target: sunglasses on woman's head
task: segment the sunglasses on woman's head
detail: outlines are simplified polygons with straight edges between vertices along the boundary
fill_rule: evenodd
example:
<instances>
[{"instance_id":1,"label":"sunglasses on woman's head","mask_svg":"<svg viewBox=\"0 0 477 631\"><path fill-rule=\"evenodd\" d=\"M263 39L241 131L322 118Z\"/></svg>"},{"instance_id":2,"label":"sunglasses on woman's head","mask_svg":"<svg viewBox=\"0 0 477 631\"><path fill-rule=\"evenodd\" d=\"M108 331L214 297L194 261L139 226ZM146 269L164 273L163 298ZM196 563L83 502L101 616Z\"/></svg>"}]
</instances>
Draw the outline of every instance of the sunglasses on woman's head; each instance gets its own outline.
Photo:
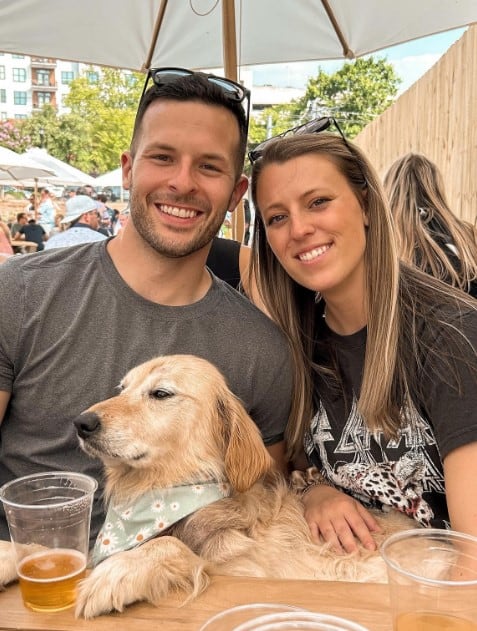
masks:
<instances>
[{"instance_id":1,"label":"sunglasses on woman's head","mask_svg":"<svg viewBox=\"0 0 477 631\"><path fill-rule=\"evenodd\" d=\"M200 72L196 72L188 69L172 67L167 67L163 68L151 68L148 72L141 97L141 101L147 89L150 79L152 79L153 83L159 87L164 84L173 82L181 78L197 74L204 77L211 83L220 88L225 95L232 101L240 103L247 101L246 118L246 124L248 129L250 110L250 90L238 83L227 78L221 77L211 74Z\"/></svg>"},{"instance_id":2,"label":"sunglasses on woman's head","mask_svg":"<svg viewBox=\"0 0 477 631\"><path fill-rule=\"evenodd\" d=\"M274 142L278 139L291 135L295 135L319 133L327 130L331 125L335 126L344 143L352 156L354 157L363 179L363 186L367 186L367 181L359 160L346 138L342 130L337 121L334 117L322 117L308 122L285 131L264 141L258 145L248 153L249 160L252 165L261 158L265 149L270 143Z\"/></svg>"},{"instance_id":3,"label":"sunglasses on woman's head","mask_svg":"<svg viewBox=\"0 0 477 631\"><path fill-rule=\"evenodd\" d=\"M328 129L331 125L335 126L346 145L349 146L341 129L335 118L331 117L321 117L287 130L277 135L267 139L256 146L253 150L248 153L249 160L252 165L256 161L262 156L263 152L268 145L280 138L283 138L290 135L297 135L313 133L319 133Z\"/></svg>"}]
</instances>

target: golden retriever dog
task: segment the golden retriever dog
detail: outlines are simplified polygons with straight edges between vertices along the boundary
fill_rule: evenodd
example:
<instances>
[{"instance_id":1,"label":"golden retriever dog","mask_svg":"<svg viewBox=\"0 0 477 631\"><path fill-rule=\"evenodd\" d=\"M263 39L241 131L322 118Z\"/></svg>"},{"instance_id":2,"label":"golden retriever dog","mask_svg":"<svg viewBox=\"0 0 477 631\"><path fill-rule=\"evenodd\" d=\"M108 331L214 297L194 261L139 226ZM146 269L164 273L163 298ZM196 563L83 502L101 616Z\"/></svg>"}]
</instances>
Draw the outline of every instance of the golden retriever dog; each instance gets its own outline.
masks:
<instances>
[{"instance_id":1,"label":"golden retriever dog","mask_svg":"<svg viewBox=\"0 0 477 631\"><path fill-rule=\"evenodd\" d=\"M80 585L76 613L88 619L114 610L120 611L137 600L156 604L171 591L180 589L191 599L205 589L211 575L233 575L275 578L386 582L385 566L378 552L361 551L352 555L337 555L325 545L317 545L312 541L300 497L276 471L258 430L238 399L232 394L220 372L207 361L190 355L172 355L155 358L133 369L123 378L120 395L94 405L75 420L81 446L89 454L103 460L106 476L106 499L109 506L124 506L152 493L178 489L195 492L210 484L220 486L223 494L169 525L164 521L162 533L151 538L145 528L140 533L141 545L116 551L98 564ZM414 526L414 521L395 512L394 518L381 516L382 538L396 530ZM113 540L107 516L100 539L104 547ZM162 500L154 506L160 515ZM122 515L127 521L129 508Z\"/></svg>"}]
</instances>

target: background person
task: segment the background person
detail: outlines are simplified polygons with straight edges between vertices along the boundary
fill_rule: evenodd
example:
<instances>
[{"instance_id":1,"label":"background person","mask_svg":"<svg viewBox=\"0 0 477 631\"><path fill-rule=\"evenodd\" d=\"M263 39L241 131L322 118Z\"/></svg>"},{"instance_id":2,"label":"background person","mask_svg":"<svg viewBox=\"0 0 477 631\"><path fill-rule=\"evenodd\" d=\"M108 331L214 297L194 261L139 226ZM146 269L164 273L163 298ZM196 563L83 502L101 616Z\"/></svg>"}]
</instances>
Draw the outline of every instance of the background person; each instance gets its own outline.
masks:
<instances>
[{"instance_id":1,"label":"background person","mask_svg":"<svg viewBox=\"0 0 477 631\"><path fill-rule=\"evenodd\" d=\"M42 251L45 246L44 242L48 239L48 236L42 225L38 224L34 218L28 220L26 224L22 225L19 231L15 236L15 240L20 239L36 244L36 249L32 251ZM25 244L25 248L30 247Z\"/></svg>"},{"instance_id":2,"label":"background person","mask_svg":"<svg viewBox=\"0 0 477 631\"><path fill-rule=\"evenodd\" d=\"M13 249L11 243L12 238L10 230L7 224L0 220L0 253L9 255L13 255Z\"/></svg>"},{"instance_id":3,"label":"background person","mask_svg":"<svg viewBox=\"0 0 477 631\"><path fill-rule=\"evenodd\" d=\"M306 517L314 537L326 539L336 550L356 550L356 537L367 548L376 549L372 535L378 524L367 508L373 506L402 511L424 526L448 527L477 536L477 387L477 302L466 294L399 260L390 211L377 174L361 151L343 138L326 132L291 136L262 145L252 170L252 190L256 216L253 244L253 264L260 294L272 318L279 323L294 349L295 376L295 409L302 409L301 423L290 422L286 432L293 457L305 451L309 463L319 468L324 483L310 487L304 498Z\"/></svg>"},{"instance_id":4,"label":"background person","mask_svg":"<svg viewBox=\"0 0 477 631\"><path fill-rule=\"evenodd\" d=\"M97 204L91 197L84 195L76 195L66 200L65 205L66 211L64 216L60 223L64 225L69 224L66 230L56 234L51 237L46 245L46 249L51 249L61 247L67 247L84 243L102 241L107 237L98 231L100 219Z\"/></svg>"},{"instance_id":5,"label":"background person","mask_svg":"<svg viewBox=\"0 0 477 631\"><path fill-rule=\"evenodd\" d=\"M458 218L452 211L447 200L442 175L436 164L422 154L408 153L394 162L386 173L384 180L384 187L388 196L394 219L400 256L403 261L415 265L426 272L477 297L477 231L471 224Z\"/></svg>"},{"instance_id":6,"label":"background person","mask_svg":"<svg viewBox=\"0 0 477 631\"><path fill-rule=\"evenodd\" d=\"M248 122L244 106L250 96L244 88L227 80L186 70L166 72L154 71L154 85L147 90L140 101L130 150L122 155L123 186L130 191L130 218L117 237L98 242L56 249L0 265L0 420L0 483L40 470L72 470L88 473L101 481L102 464L79 450L72 419L94 403L117 394L117 385L131 368L160 354L190 353L211 361L223 374L233 393L239 397L260 430L266 447L280 466L284 466L284 431L289 415L292 385L289 346L276 325L245 298L210 273L205 265L209 249L227 210L233 210L248 186L242 173ZM92 538L104 519L101 484L93 509ZM9 539L5 519L0 516L0 538ZM108 327L98 336L98 327L108 317Z\"/></svg>"}]
</instances>

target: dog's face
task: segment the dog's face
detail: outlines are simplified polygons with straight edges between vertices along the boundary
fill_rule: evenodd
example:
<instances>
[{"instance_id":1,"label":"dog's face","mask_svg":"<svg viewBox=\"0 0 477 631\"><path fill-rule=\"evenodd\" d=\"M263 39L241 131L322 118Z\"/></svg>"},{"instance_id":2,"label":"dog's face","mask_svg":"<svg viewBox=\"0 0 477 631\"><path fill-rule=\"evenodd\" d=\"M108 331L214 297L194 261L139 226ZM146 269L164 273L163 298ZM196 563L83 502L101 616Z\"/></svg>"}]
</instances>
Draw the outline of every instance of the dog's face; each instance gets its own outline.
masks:
<instances>
[{"instance_id":1,"label":"dog's face","mask_svg":"<svg viewBox=\"0 0 477 631\"><path fill-rule=\"evenodd\" d=\"M230 472L231 465L238 458L248 459L243 465L246 470L254 458L261 463L255 473L262 475L271 464L257 429L239 402L228 389L220 372L207 361L191 355L170 355L151 360L131 370L122 380L120 395L94 405L76 419L75 423L82 448L91 455L100 458L108 469L120 468L147 471L154 480L165 485L182 484L206 478L221 479L235 477Z\"/></svg>"}]
</instances>

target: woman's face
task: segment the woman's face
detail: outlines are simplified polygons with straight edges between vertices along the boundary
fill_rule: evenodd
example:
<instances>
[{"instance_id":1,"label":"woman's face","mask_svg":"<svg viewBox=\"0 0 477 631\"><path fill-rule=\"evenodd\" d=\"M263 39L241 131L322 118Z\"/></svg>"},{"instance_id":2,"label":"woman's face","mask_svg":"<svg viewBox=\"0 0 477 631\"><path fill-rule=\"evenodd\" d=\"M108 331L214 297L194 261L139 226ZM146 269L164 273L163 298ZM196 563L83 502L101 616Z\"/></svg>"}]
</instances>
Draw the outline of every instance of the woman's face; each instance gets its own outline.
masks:
<instances>
[{"instance_id":1,"label":"woman's face","mask_svg":"<svg viewBox=\"0 0 477 631\"><path fill-rule=\"evenodd\" d=\"M299 284L311 290L321 292L326 300L362 296L364 285L364 259L367 218L355 194L334 163L324 156L317 154L307 154L282 163L272 163L264 167L257 184L257 201L265 226L267 239L277 259L290 276Z\"/></svg>"}]
</instances>

